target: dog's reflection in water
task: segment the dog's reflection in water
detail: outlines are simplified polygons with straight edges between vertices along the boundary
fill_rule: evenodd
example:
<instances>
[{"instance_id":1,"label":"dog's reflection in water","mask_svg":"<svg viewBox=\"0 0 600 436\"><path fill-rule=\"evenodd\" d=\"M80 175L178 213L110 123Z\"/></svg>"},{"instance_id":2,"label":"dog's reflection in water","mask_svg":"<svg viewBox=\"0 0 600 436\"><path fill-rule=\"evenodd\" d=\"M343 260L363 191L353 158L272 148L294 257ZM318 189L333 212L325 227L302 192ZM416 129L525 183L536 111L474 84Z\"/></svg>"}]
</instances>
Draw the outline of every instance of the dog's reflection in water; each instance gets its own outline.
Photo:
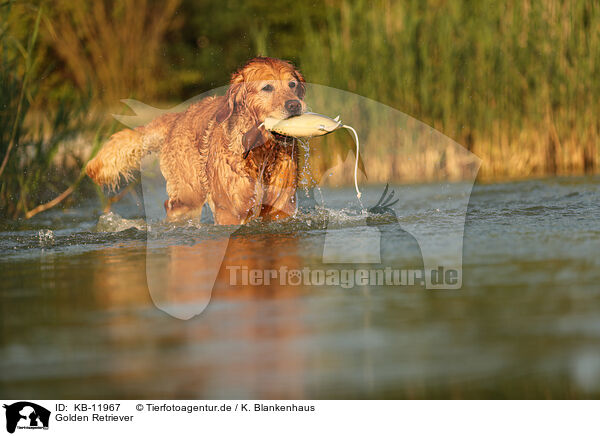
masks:
<instances>
[{"instance_id":1,"label":"dog's reflection in water","mask_svg":"<svg viewBox=\"0 0 600 436\"><path fill-rule=\"evenodd\" d=\"M309 291L301 280L291 284L291 276L307 267L325 270L331 268L365 268L363 264L322 264L321 257L326 232L318 236L312 235L309 243L300 239L305 237L294 232L284 233L254 233L246 226L242 226L228 238L205 240L194 245L175 245L161 249L154 256L150 254L147 258L148 284L155 302L160 307L161 302L173 305L184 304L180 307L189 312L187 318L198 314L205 309L211 299L245 299L279 298ZM366 224L379 229L382 241L381 247L382 263L370 266L378 268L390 267L423 269L420 247L414 237L402 229L392 208L398 201L386 186L378 202L370 208ZM226 252L222 259L214 254ZM383 263L390 258L389 264Z\"/></svg>"},{"instance_id":2,"label":"dog's reflection in water","mask_svg":"<svg viewBox=\"0 0 600 436\"><path fill-rule=\"evenodd\" d=\"M198 314L206 308L211 299L262 298L277 298L298 293L299 287L286 286L286 281L280 280L279 270L302 270L303 265L298 252L298 236L294 234L250 234L242 227L228 238L214 239L207 239L193 245L176 245L148 250L146 267L148 283L152 298L157 305L168 312L174 310L174 315L186 319ZM216 255L226 250L223 258Z\"/></svg>"}]
</instances>

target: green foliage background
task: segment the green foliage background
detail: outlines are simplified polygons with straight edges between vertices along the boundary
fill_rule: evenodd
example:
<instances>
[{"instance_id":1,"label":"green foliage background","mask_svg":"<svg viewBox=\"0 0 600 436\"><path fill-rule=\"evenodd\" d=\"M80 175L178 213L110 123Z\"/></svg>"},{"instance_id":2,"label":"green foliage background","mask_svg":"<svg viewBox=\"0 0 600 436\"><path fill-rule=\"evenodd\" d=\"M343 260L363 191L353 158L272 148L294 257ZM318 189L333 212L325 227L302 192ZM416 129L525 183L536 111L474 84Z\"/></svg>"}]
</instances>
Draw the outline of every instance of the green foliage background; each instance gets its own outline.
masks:
<instances>
[{"instance_id":1,"label":"green foliage background","mask_svg":"<svg viewBox=\"0 0 600 436\"><path fill-rule=\"evenodd\" d=\"M31 2L11 1L1 4L3 74L22 82L27 62L15 41L26 47L40 7L43 11L34 52L35 66L28 84L36 90L28 92L29 114L50 113L72 101L86 100L101 114L119 105L119 99L131 97L153 103L179 102L226 83L231 72L248 59L259 54L289 59L299 66L309 81L346 90L383 102L429 124L464 145L484 159L482 177L504 178L597 172L599 160L600 42L600 3L591 0L507 1L445 0L331 0L320 2L247 0L243 2L228 0L101 0L97 2L78 2L67 0L43 0ZM4 122L16 96L3 82ZM0 132L2 156L7 148L6 132ZM88 127L95 132L101 123L96 119ZM9 188L4 174L4 193Z\"/></svg>"}]
</instances>

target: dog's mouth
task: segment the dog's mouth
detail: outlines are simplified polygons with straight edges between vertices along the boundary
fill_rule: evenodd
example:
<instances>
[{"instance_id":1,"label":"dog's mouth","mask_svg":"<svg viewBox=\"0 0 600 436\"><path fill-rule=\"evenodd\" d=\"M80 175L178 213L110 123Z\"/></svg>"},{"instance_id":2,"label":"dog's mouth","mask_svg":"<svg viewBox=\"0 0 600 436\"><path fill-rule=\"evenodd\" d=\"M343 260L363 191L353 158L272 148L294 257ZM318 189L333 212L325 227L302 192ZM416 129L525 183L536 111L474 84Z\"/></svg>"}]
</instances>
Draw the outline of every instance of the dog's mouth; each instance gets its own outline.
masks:
<instances>
[{"instance_id":1,"label":"dog's mouth","mask_svg":"<svg viewBox=\"0 0 600 436\"><path fill-rule=\"evenodd\" d=\"M293 137L284 135L274 132L270 132L273 136L277 142L286 142L289 140L293 139Z\"/></svg>"},{"instance_id":2,"label":"dog's mouth","mask_svg":"<svg viewBox=\"0 0 600 436\"><path fill-rule=\"evenodd\" d=\"M270 132L271 134L277 142L287 143L289 140L293 140L294 138L295 137L285 135L271 131ZM292 118L302 115L303 114L292 114L282 118L276 118L280 121L286 120Z\"/></svg>"},{"instance_id":3,"label":"dog's mouth","mask_svg":"<svg viewBox=\"0 0 600 436\"><path fill-rule=\"evenodd\" d=\"M273 131L266 131L273 137L275 141L279 143L281 142L285 142L289 139L293 139L291 137L277 133ZM277 118L278 121L282 121L291 117L286 117L284 118Z\"/></svg>"}]
</instances>

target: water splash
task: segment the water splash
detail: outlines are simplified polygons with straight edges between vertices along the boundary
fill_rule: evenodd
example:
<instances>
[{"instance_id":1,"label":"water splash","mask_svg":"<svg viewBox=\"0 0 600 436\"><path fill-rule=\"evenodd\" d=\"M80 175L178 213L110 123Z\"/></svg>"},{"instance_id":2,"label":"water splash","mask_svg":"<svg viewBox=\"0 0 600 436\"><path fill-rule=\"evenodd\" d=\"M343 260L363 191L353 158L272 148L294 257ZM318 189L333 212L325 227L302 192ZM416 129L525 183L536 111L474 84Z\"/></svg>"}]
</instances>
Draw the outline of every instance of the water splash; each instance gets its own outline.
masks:
<instances>
[{"instance_id":1,"label":"water splash","mask_svg":"<svg viewBox=\"0 0 600 436\"><path fill-rule=\"evenodd\" d=\"M146 222L142 219L126 219L112 211L100 216L96 228L97 231L102 232L118 232L132 228L140 230L146 230Z\"/></svg>"},{"instance_id":2,"label":"water splash","mask_svg":"<svg viewBox=\"0 0 600 436\"><path fill-rule=\"evenodd\" d=\"M48 229L43 229L38 231L38 237L40 248L44 248L53 246L55 242L55 238L54 233L52 230Z\"/></svg>"},{"instance_id":3,"label":"water splash","mask_svg":"<svg viewBox=\"0 0 600 436\"><path fill-rule=\"evenodd\" d=\"M310 144L309 139L298 139L298 142L303 153L303 165L300 171L299 178L300 182L300 186L302 186L307 196L309 195L309 189L316 184L315 180L312 176L312 169L310 163Z\"/></svg>"}]
</instances>

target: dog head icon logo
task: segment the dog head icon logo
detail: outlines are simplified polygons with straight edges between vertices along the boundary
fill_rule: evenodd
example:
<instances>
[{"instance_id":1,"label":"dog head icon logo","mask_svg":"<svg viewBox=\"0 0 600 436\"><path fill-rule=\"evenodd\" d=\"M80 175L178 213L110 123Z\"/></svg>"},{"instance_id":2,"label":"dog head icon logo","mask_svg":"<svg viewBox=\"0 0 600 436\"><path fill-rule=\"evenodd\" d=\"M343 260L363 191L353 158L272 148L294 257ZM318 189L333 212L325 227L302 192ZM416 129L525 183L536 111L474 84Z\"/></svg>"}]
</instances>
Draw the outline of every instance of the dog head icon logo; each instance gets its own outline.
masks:
<instances>
[{"instance_id":1,"label":"dog head icon logo","mask_svg":"<svg viewBox=\"0 0 600 436\"><path fill-rule=\"evenodd\" d=\"M6 429L10 434L14 433L17 428L22 429L47 429L49 425L49 421L51 412L45 408L34 403L25 401L21 401L8 405L2 405L6 410Z\"/></svg>"}]
</instances>

